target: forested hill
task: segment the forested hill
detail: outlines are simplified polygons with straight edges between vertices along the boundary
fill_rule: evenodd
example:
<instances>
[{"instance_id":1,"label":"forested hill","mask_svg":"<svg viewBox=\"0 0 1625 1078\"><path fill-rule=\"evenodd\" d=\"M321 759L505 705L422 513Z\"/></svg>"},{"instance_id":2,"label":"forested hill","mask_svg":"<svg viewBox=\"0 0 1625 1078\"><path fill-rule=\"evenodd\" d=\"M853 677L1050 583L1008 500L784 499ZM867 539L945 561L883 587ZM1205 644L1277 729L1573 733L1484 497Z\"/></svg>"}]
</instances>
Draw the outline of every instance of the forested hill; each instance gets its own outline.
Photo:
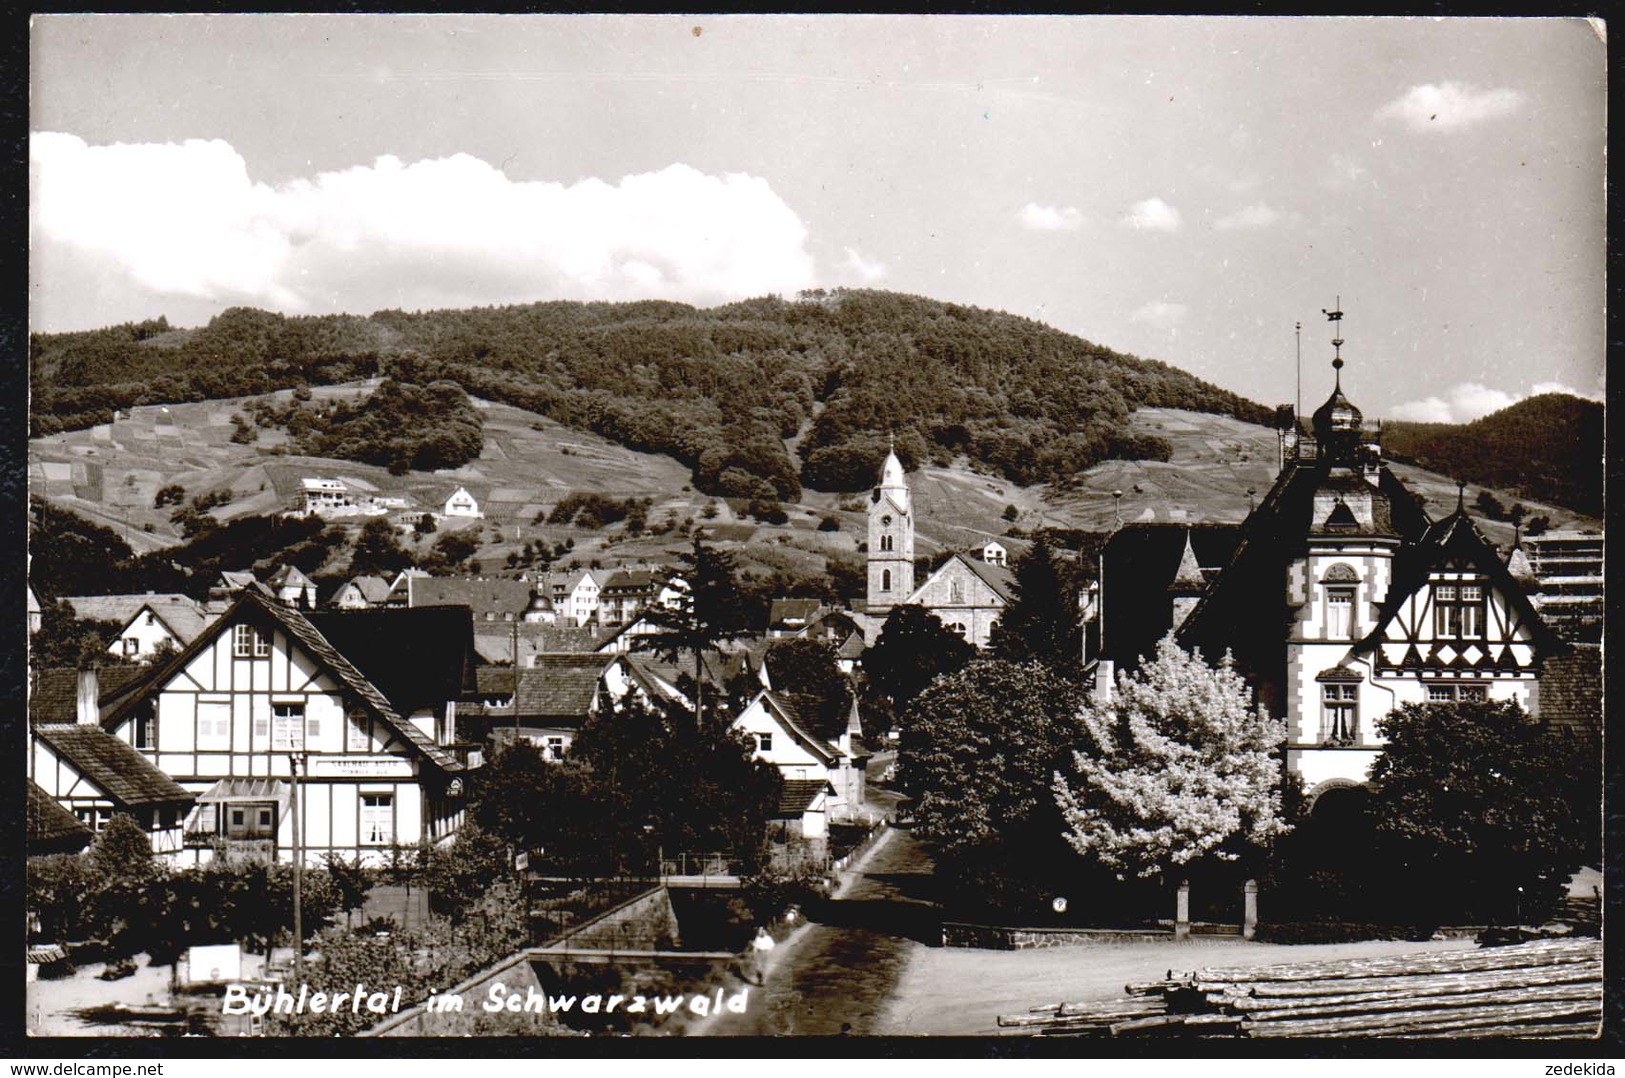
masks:
<instances>
[{"instance_id":1,"label":"forested hill","mask_svg":"<svg viewBox=\"0 0 1625 1078\"><path fill-rule=\"evenodd\" d=\"M566 302L416 313L291 317L245 308L228 309L199 330L175 330L161 320L84 332L31 337L32 415L35 435L109 421L113 410L141 404L246 396L304 384L328 384L387 374L404 383L456 382L471 394L523 407L638 449L670 454L694 469L698 489L730 496L796 498L802 488L855 491L871 485L890 433L905 464L965 456L1021 485L1067 478L1105 458L1166 459L1166 443L1129 433L1127 415L1140 406L1176 407L1268 423L1270 410L1160 362L1125 355L1022 317L879 291L817 292L791 300L764 298L708 309L657 301L614 304ZM799 434L796 461L782 441Z\"/></svg>"},{"instance_id":2,"label":"forested hill","mask_svg":"<svg viewBox=\"0 0 1625 1078\"><path fill-rule=\"evenodd\" d=\"M1382 428L1384 453L1445 475L1559 505L1593 516L1601 516L1603 508L1603 404L1565 394L1549 393L1532 397L1467 424L1385 422Z\"/></svg>"}]
</instances>

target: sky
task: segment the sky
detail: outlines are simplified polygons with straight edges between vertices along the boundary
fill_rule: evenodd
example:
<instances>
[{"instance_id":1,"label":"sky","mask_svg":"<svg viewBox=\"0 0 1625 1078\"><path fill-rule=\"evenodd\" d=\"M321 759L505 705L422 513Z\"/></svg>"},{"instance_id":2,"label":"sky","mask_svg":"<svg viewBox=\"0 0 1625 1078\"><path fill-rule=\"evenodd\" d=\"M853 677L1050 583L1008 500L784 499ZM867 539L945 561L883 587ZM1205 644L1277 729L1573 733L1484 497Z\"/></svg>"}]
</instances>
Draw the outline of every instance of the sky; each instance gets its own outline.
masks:
<instances>
[{"instance_id":1,"label":"sky","mask_svg":"<svg viewBox=\"0 0 1625 1078\"><path fill-rule=\"evenodd\" d=\"M702 305L813 288L876 287L1024 315L1121 351L1165 361L1267 405L1300 393L1307 412L1330 392L1333 327L1322 311L1341 307L1345 392L1371 417L1463 422L1551 388L1600 398L1604 384L1606 47L1585 20L992 16L561 16L35 15L30 40L30 321L35 332L83 329L160 316L189 327L238 304L298 314L660 297Z\"/></svg>"}]
</instances>

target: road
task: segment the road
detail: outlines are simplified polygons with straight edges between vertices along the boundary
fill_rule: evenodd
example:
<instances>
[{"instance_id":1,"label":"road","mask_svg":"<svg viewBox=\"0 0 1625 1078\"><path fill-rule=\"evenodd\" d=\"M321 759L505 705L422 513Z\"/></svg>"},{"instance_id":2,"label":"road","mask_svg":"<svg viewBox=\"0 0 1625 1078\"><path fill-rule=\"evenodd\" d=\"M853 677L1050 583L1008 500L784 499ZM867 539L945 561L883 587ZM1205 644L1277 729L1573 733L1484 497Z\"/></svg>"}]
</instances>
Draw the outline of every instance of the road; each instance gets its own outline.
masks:
<instances>
[{"instance_id":1,"label":"road","mask_svg":"<svg viewBox=\"0 0 1625 1078\"><path fill-rule=\"evenodd\" d=\"M808 922L775 951L764 986L752 989L745 1015L726 1014L703 1030L706 1036L874 1034L910 957L921 948L940 945L940 920L930 897L932 861L921 843L906 829L894 829L860 861L837 896L803 909Z\"/></svg>"}]
</instances>

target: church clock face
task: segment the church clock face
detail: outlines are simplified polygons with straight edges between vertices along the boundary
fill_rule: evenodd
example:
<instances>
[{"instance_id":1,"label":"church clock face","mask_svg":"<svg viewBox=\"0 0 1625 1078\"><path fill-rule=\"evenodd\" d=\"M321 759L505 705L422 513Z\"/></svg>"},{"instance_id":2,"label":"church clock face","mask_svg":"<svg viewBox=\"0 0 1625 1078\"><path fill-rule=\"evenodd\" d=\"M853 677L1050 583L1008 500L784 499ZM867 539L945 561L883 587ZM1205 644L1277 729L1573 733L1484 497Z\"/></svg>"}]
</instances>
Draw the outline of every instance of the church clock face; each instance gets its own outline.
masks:
<instances>
[{"instance_id":1,"label":"church clock face","mask_svg":"<svg viewBox=\"0 0 1625 1078\"><path fill-rule=\"evenodd\" d=\"M883 527L889 527L892 523L892 518L888 515L881 517L881 523Z\"/></svg>"}]
</instances>

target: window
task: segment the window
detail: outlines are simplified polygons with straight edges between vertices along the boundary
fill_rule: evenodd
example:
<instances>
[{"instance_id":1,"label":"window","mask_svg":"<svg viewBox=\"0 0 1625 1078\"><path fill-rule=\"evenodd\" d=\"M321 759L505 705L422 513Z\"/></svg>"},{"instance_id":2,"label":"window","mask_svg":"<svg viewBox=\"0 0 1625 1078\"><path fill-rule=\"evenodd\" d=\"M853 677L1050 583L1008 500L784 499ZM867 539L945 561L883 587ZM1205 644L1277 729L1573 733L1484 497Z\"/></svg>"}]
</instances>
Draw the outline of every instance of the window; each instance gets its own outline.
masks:
<instances>
[{"instance_id":1,"label":"window","mask_svg":"<svg viewBox=\"0 0 1625 1078\"><path fill-rule=\"evenodd\" d=\"M111 808L101 808L81 807L74 810L76 817L93 831L99 833L105 828L110 821L112 813Z\"/></svg>"},{"instance_id":2,"label":"window","mask_svg":"<svg viewBox=\"0 0 1625 1078\"><path fill-rule=\"evenodd\" d=\"M394 794L361 794L360 799L360 840L363 845L388 845L394 841Z\"/></svg>"},{"instance_id":3,"label":"window","mask_svg":"<svg viewBox=\"0 0 1625 1078\"><path fill-rule=\"evenodd\" d=\"M1354 608L1355 588L1350 585L1327 586L1326 591L1327 616L1326 621L1326 638L1336 640L1348 639L1353 635L1354 623L1353 614Z\"/></svg>"},{"instance_id":4,"label":"window","mask_svg":"<svg viewBox=\"0 0 1625 1078\"><path fill-rule=\"evenodd\" d=\"M1481 702L1487 700L1487 685L1470 684L1430 684L1427 689L1428 703Z\"/></svg>"},{"instance_id":5,"label":"window","mask_svg":"<svg viewBox=\"0 0 1625 1078\"><path fill-rule=\"evenodd\" d=\"M231 704L227 701L214 701L200 700L197 705L197 749L229 749L231 733Z\"/></svg>"},{"instance_id":6,"label":"window","mask_svg":"<svg viewBox=\"0 0 1625 1078\"><path fill-rule=\"evenodd\" d=\"M1322 739L1325 744L1349 745L1354 743L1356 736L1358 685L1351 683L1323 683Z\"/></svg>"},{"instance_id":7,"label":"window","mask_svg":"<svg viewBox=\"0 0 1625 1078\"><path fill-rule=\"evenodd\" d=\"M149 611L145 616L145 624L149 626L155 625L157 621L155 614Z\"/></svg>"},{"instance_id":8,"label":"window","mask_svg":"<svg viewBox=\"0 0 1625 1078\"><path fill-rule=\"evenodd\" d=\"M958 580L950 582L950 603L958 604L963 602L963 591L961 583Z\"/></svg>"},{"instance_id":9,"label":"window","mask_svg":"<svg viewBox=\"0 0 1625 1078\"><path fill-rule=\"evenodd\" d=\"M756 735L758 752L771 752L773 744L772 733L760 733Z\"/></svg>"},{"instance_id":10,"label":"window","mask_svg":"<svg viewBox=\"0 0 1625 1078\"><path fill-rule=\"evenodd\" d=\"M137 714L135 721L133 743L135 748L141 750L157 750L157 718L155 712L149 708Z\"/></svg>"},{"instance_id":11,"label":"window","mask_svg":"<svg viewBox=\"0 0 1625 1078\"><path fill-rule=\"evenodd\" d=\"M290 750L303 749L306 744L306 720L304 703L273 703L271 719L271 749L276 750ZM319 732L319 719L311 718L310 729L312 733Z\"/></svg>"},{"instance_id":12,"label":"window","mask_svg":"<svg viewBox=\"0 0 1625 1078\"><path fill-rule=\"evenodd\" d=\"M880 537L880 550L883 552L888 552L893 550L893 536L887 534Z\"/></svg>"},{"instance_id":13,"label":"window","mask_svg":"<svg viewBox=\"0 0 1625 1078\"><path fill-rule=\"evenodd\" d=\"M140 642L137 638L127 637L122 639L122 649L124 657L134 657L139 653L140 647Z\"/></svg>"},{"instance_id":14,"label":"window","mask_svg":"<svg viewBox=\"0 0 1625 1078\"><path fill-rule=\"evenodd\" d=\"M1438 583L1434 585L1434 635L1440 638L1477 638L1483 634L1483 589L1481 584Z\"/></svg>"},{"instance_id":15,"label":"window","mask_svg":"<svg viewBox=\"0 0 1625 1078\"><path fill-rule=\"evenodd\" d=\"M546 746L548 758L555 760L562 760L565 752L565 743L562 736L551 736L546 739Z\"/></svg>"},{"instance_id":16,"label":"window","mask_svg":"<svg viewBox=\"0 0 1625 1078\"><path fill-rule=\"evenodd\" d=\"M237 658L261 658L268 657L270 653L270 643L268 638L253 626L246 624L237 624L233 630L233 655Z\"/></svg>"},{"instance_id":17,"label":"window","mask_svg":"<svg viewBox=\"0 0 1625 1078\"><path fill-rule=\"evenodd\" d=\"M276 804L267 802L241 802L222 806L224 825L223 833L226 838L236 840L255 840L275 837L276 813ZM201 814L198 823L202 825L204 820ZM213 830L209 827L203 830Z\"/></svg>"},{"instance_id":18,"label":"window","mask_svg":"<svg viewBox=\"0 0 1625 1078\"><path fill-rule=\"evenodd\" d=\"M368 719L360 714L350 718L347 725L347 750L353 752L364 752L370 750L371 744L367 727Z\"/></svg>"},{"instance_id":19,"label":"window","mask_svg":"<svg viewBox=\"0 0 1625 1078\"><path fill-rule=\"evenodd\" d=\"M881 590L884 592L890 592L892 585L892 578L891 571L888 569L882 571L881 580Z\"/></svg>"}]
</instances>

